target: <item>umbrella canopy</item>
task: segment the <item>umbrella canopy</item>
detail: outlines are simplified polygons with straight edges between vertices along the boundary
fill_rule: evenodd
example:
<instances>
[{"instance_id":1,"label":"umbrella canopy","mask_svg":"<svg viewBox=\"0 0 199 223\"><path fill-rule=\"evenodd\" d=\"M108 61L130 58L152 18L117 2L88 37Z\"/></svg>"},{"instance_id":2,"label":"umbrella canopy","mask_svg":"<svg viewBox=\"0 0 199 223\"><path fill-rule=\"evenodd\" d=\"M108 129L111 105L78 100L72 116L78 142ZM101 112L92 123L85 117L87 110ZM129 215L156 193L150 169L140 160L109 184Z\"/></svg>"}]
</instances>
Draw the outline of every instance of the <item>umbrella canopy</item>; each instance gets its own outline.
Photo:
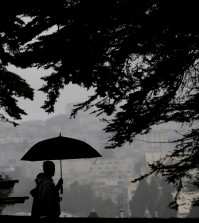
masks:
<instances>
[{"instance_id":1,"label":"umbrella canopy","mask_svg":"<svg viewBox=\"0 0 199 223\"><path fill-rule=\"evenodd\" d=\"M71 159L90 158L101 157L101 156L95 149L85 142L77 139L66 137L61 136L61 133L60 136L52 138L47 139L39 142L32 146L27 152L21 159L21 160L32 161L53 160Z\"/></svg>"},{"instance_id":2,"label":"umbrella canopy","mask_svg":"<svg viewBox=\"0 0 199 223\"><path fill-rule=\"evenodd\" d=\"M31 161L54 160L60 160L60 167L61 179L62 177L62 164L61 160L66 159L74 159L87 158L91 158L102 157L95 149L85 142L77 139L66 137L61 136L61 133L60 136L53 138L46 139L39 142L32 146L27 152L20 160ZM63 193L63 188L61 188L61 193Z\"/></svg>"}]
</instances>

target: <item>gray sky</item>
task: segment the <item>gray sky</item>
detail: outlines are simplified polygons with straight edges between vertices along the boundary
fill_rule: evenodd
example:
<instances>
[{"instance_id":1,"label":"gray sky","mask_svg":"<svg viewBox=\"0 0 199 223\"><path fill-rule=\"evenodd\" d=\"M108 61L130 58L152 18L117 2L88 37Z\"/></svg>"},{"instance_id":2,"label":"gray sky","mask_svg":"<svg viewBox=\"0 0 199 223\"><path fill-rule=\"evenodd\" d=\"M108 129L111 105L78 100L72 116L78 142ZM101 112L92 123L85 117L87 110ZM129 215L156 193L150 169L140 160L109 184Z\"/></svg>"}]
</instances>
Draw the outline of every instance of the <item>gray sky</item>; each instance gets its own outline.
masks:
<instances>
[{"instance_id":1,"label":"gray sky","mask_svg":"<svg viewBox=\"0 0 199 223\"><path fill-rule=\"evenodd\" d=\"M45 120L59 114L65 113L65 108L67 104L67 103L83 101L86 100L89 95L91 95L91 92L89 92L85 89L80 87L77 85L73 85L71 84L67 86L62 90L57 102L55 105L55 112L50 114L46 113L42 108L40 108L43 104L44 100L46 99L46 95L40 91L36 91L45 83L39 78L50 74L50 70L46 70L33 68L24 69L20 69L10 65L8 68L8 70L15 73L20 75L23 79L25 79L30 86L36 90L35 93L34 99L33 101L26 99L27 100L21 99L19 100L19 104L21 108L25 110L28 115L24 116L23 117L22 121L36 120L39 119Z\"/></svg>"}]
</instances>

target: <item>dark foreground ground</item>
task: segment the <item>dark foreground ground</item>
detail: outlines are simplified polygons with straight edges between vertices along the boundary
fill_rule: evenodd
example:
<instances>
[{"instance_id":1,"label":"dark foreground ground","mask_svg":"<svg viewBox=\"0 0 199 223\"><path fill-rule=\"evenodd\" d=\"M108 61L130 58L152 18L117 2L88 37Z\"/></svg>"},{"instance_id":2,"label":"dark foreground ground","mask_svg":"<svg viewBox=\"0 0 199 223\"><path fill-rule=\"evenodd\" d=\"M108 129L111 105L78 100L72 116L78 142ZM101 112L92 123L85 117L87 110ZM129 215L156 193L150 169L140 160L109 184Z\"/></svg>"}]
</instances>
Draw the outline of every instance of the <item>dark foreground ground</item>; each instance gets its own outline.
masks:
<instances>
[{"instance_id":1,"label":"dark foreground ground","mask_svg":"<svg viewBox=\"0 0 199 223\"><path fill-rule=\"evenodd\" d=\"M164 223L169 222L190 223L194 223L198 222L198 219L196 218L192 219L188 218L169 218L165 219L155 218L59 218L58 220L54 221L51 220L53 219L47 221L44 219L38 220L34 220L29 216L16 216L4 215L0 215L0 223L7 223L11 222L22 223L30 223L37 222L35 223L44 222L51 222L70 223L87 222L91 223L96 222L96 223L100 222L104 223L106 222L123 223L121 222L129 223L127 222L139 223L143 222L144 223L159 223L157 222Z\"/></svg>"}]
</instances>

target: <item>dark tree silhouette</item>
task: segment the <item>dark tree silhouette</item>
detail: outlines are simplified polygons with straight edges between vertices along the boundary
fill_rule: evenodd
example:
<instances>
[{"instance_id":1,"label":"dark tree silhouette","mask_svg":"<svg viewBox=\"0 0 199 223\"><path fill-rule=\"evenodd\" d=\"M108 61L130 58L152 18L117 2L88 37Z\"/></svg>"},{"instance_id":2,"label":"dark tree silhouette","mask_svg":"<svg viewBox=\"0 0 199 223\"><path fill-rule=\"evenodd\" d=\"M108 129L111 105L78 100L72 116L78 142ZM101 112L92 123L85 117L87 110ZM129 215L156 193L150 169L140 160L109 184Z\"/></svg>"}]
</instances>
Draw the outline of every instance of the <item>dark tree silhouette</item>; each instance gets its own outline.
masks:
<instances>
[{"instance_id":1,"label":"dark tree silhouette","mask_svg":"<svg viewBox=\"0 0 199 223\"><path fill-rule=\"evenodd\" d=\"M157 176L152 176L149 183L144 179L140 181L131 201L129 203L130 210L133 217L144 217L146 209L148 209L149 213L152 218L156 217L161 218L166 218L177 217L177 211L169 208L169 204L173 201L173 197L172 193L175 189L165 181L164 178Z\"/></svg>"},{"instance_id":2,"label":"dark tree silhouette","mask_svg":"<svg viewBox=\"0 0 199 223\"><path fill-rule=\"evenodd\" d=\"M150 198L149 187L147 181L144 179L140 181L136 190L132 198L129 203L129 206L132 218L133 217L144 217L147 206L148 201L151 197Z\"/></svg>"},{"instance_id":3,"label":"dark tree silhouette","mask_svg":"<svg viewBox=\"0 0 199 223\"><path fill-rule=\"evenodd\" d=\"M156 210L159 218L176 218L177 216L177 211L169 208L169 205L172 201L173 203L173 197L172 192L174 192L174 188L163 179L165 178L158 177L156 175L156 183L155 192L157 187L158 191L158 192L156 196L155 195L156 200L155 205L155 210L152 215L153 217ZM148 207L149 211L151 206L152 207L149 202ZM153 186L155 186L154 183Z\"/></svg>"},{"instance_id":4,"label":"dark tree silhouette","mask_svg":"<svg viewBox=\"0 0 199 223\"><path fill-rule=\"evenodd\" d=\"M147 200L147 206L150 214L152 218L156 217L156 210L157 212L159 208L158 207L157 202L158 204L159 192L160 194L159 189L159 179L160 178L152 176L149 186L148 192L150 197L151 198Z\"/></svg>"},{"instance_id":5,"label":"dark tree silhouette","mask_svg":"<svg viewBox=\"0 0 199 223\"><path fill-rule=\"evenodd\" d=\"M171 122L181 123L183 127L188 125L188 129L177 142L177 147L168 157L175 161L170 164L159 161L150 166L152 171L138 179L138 180L154 172L158 172L167 177L168 181L176 184L178 195L183 186L183 180L189 176L192 170L198 170L198 143L199 133L198 124L199 112L198 100L199 96L198 79L198 46L199 32L197 16L198 12L197 1L190 0L189 2L177 0L173 1L149 0L94 0L75 0L71 1L63 0L51 3L46 0L41 1L17 1L11 4L15 12L15 16L4 18L3 30L0 38L6 41L1 49L3 55L1 60L4 68L10 60L14 65L24 68L31 66L53 69L52 75L42 78L47 82L40 90L48 94L43 106L46 112L54 112L54 106L62 88L70 83L77 84L88 89L93 88L94 94L86 101L77 105L72 112L72 116L76 115L79 110L95 107L95 115L106 114L107 116L105 131L112 134L107 148L114 148L122 146L126 142L133 142L135 135L148 133L153 125ZM2 10L10 10L10 0L2 2ZM28 16L31 20L23 19Z\"/></svg>"},{"instance_id":6,"label":"dark tree silhouette","mask_svg":"<svg viewBox=\"0 0 199 223\"><path fill-rule=\"evenodd\" d=\"M92 209L94 208L94 210L98 213L100 217L115 217L117 213L116 210L117 210L116 205L109 198L105 199L100 198L102 197L97 197L95 196L90 184L87 184L81 185L76 181L70 185L70 190L64 190L64 197L62 202L61 205L62 210L66 211L70 211L72 213L78 213L83 212L85 213L83 214L88 216Z\"/></svg>"},{"instance_id":7,"label":"dark tree silhouette","mask_svg":"<svg viewBox=\"0 0 199 223\"><path fill-rule=\"evenodd\" d=\"M20 29L23 25L22 21L14 15L8 15L2 16L1 14L0 19L0 109L1 107L0 114L0 120L3 121L13 123L14 125L18 124L15 121L21 119L21 115L26 115L26 112L18 106L17 102L19 97L33 100L33 89L18 75L8 71L6 67L10 64L13 64L15 50L18 50L18 43L14 41L17 39L16 34Z\"/></svg>"}]
</instances>

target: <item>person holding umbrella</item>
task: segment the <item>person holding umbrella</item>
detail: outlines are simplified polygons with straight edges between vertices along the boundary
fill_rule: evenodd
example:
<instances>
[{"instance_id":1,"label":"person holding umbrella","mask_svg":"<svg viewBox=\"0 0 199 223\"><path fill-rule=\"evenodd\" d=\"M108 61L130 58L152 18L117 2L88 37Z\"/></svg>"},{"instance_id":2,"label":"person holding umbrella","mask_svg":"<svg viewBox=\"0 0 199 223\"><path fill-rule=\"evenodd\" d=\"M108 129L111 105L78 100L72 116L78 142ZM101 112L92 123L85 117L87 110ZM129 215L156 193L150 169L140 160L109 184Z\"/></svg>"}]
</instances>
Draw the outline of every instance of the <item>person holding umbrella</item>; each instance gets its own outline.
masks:
<instances>
[{"instance_id":1,"label":"person holding umbrella","mask_svg":"<svg viewBox=\"0 0 199 223\"><path fill-rule=\"evenodd\" d=\"M63 189L62 170L62 160L67 159L81 159L90 158L103 157L92 146L85 142L81 140L73 138L67 137L63 137L61 134L57 137L49 138L38 142L31 147L23 156L21 160L25 161L29 161L60 160L60 172L61 178L56 187L51 177L54 176L55 168L53 161L44 161L44 171L46 172L46 167L52 165L50 172L49 170L45 173L45 177L49 180L43 184L42 182L40 186L42 188L43 194L42 196L44 197L44 192L45 191L45 197L49 196L46 194L53 194L47 191L59 191L57 190L61 189L61 194L63 193ZM56 210L54 216L59 216L60 210L59 203L61 198L59 198L57 203L56 208L51 208L55 205L53 205L47 209L49 210ZM43 199L39 202L42 210L42 204L49 201L47 198ZM50 189L44 190L45 185L47 185ZM51 215L53 212L47 212ZM53 200L50 197L49 200ZM47 206L51 206L48 203ZM60 194L58 192L55 194ZM42 211L42 215L43 213L45 211ZM49 164L45 164L46 162ZM55 197L59 197L58 195ZM52 188L57 188L55 189Z\"/></svg>"},{"instance_id":2,"label":"person holding umbrella","mask_svg":"<svg viewBox=\"0 0 199 223\"><path fill-rule=\"evenodd\" d=\"M63 184L63 180L61 177L56 186L52 177L54 176L55 172L55 164L51 161L44 161L43 164L43 174L40 179L40 183L36 186L38 187L37 200L38 208L37 206L38 213L37 217L42 218L50 218L50 219L59 217L61 213L60 207L60 203L59 190L62 188Z\"/></svg>"}]
</instances>

